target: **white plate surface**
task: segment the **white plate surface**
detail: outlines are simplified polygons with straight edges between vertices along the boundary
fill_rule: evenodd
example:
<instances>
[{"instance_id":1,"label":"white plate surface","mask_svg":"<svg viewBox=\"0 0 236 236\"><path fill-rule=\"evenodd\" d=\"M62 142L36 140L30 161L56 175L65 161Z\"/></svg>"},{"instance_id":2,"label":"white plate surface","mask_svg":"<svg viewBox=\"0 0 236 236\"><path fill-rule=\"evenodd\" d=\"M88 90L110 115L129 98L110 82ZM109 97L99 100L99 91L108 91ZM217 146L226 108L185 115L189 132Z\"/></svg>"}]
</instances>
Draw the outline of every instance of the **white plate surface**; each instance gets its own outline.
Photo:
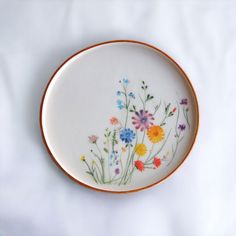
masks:
<instances>
[{"instance_id":1,"label":"white plate surface","mask_svg":"<svg viewBox=\"0 0 236 236\"><path fill-rule=\"evenodd\" d=\"M157 183L169 176L183 161L191 149L196 136L198 125L198 108L195 94L189 81L183 71L166 55L159 50L142 43L127 41L117 41L102 44L80 52L64 63L54 75L47 87L42 104L41 117L41 124L45 143L55 161L68 174L79 182L95 189L118 192L135 191Z\"/></svg>"}]
</instances>

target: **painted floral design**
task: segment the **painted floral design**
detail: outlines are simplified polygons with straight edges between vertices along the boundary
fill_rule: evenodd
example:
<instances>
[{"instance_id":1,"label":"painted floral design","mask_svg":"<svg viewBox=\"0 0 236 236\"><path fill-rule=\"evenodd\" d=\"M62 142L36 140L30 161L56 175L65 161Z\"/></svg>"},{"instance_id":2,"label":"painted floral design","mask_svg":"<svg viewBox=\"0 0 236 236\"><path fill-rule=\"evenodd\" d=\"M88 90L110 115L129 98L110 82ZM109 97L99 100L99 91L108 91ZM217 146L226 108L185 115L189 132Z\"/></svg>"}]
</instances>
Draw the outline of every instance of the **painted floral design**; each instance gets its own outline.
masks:
<instances>
[{"instance_id":1,"label":"painted floral design","mask_svg":"<svg viewBox=\"0 0 236 236\"><path fill-rule=\"evenodd\" d=\"M181 142L184 139L186 128L190 129L189 114L189 102L187 98L183 98L173 104L158 100L149 92L149 88L145 81L141 82L140 90L135 92L130 90L130 81L126 78L119 80L120 88L116 93L116 105L121 114L121 117L111 116L108 120L108 126L105 130L103 135L97 135L93 134L88 136L88 140L91 146L90 152L90 156L81 155L80 159L85 164L86 174L90 175L97 184L106 184L125 185L131 183L133 176L148 171L157 171L161 168L171 165L175 157ZM170 136L174 137L174 142L168 145L172 148L166 148ZM168 122L172 125L167 126ZM184 119L180 122L181 117Z\"/></svg>"},{"instance_id":2,"label":"painted floral design","mask_svg":"<svg viewBox=\"0 0 236 236\"><path fill-rule=\"evenodd\" d=\"M152 122L154 119L153 115L150 113L147 112L149 111L140 110L139 112L135 112L135 114L132 118L133 122L132 123L138 131L139 128L141 132L142 131L143 131L147 129L152 125L153 125L153 122Z\"/></svg>"}]
</instances>

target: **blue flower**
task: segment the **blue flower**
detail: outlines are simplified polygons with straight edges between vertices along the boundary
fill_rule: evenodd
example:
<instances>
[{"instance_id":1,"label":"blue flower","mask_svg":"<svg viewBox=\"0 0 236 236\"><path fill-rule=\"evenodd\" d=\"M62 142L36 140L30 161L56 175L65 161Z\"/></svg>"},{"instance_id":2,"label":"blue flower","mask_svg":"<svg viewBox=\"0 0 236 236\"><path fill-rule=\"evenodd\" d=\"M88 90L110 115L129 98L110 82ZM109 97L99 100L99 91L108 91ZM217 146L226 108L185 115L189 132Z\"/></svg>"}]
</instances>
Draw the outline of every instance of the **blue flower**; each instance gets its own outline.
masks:
<instances>
[{"instance_id":1,"label":"blue flower","mask_svg":"<svg viewBox=\"0 0 236 236\"><path fill-rule=\"evenodd\" d=\"M135 99L135 97L134 93L131 92L127 95L130 97L134 99Z\"/></svg>"},{"instance_id":2,"label":"blue flower","mask_svg":"<svg viewBox=\"0 0 236 236\"><path fill-rule=\"evenodd\" d=\"M129 84L129 80L125 78L123 78L123 83L124 85L128 85Z\"/></svg>"},{"instance_id":3,"label":"blue flower","mask_svg":"<svg viewBox=\"0 0 236 236\"><path fill-rule=\"evenodd\" d=\"M120 138L123 142L127 143L127 144L132 142L135 137L135 133L130 129L128 128L124 128L120 133Z\"/></svg>"},{"instance_id":4,"label":"blue flower","mask_svg":"<svg viewBox=\"0 0 236 236\"><path fill-rule=\"evenodd\" d=\"M123 101L121 100L117 100L116 104L117 102L117 106L119 109L123 109L125 106Z\"/></svg>"},{"instance_id":5,"label":"blue flower","mask_svg":"<svg viewBox=\"0 0 236 236\"><path fill-rule=\"evenodd\" d=\"M117 91L116 93L118 97L119 96L121 95L121 91Z\"/></svg>"},{"instance_id":6,"label":"blue flower","mask_svg":"<svg viewBox=\"0 0 236 236\"><path fill-rule=\"evenodd\" d=\"M109 156L110 160L112 160L117 157L115 151L112 151L110 155Z\"/></svg>"}]
</instances>

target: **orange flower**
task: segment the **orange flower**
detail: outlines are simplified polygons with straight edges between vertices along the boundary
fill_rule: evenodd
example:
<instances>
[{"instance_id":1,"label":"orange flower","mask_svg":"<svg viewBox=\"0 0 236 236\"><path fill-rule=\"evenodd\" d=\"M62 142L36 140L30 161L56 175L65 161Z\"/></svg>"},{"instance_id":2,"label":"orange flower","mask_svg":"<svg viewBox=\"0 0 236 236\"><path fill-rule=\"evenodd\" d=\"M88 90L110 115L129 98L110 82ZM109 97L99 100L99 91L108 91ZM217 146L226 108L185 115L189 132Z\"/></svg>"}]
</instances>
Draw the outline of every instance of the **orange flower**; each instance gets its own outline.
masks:
<instances>
[{"instance_id":1,"label":"orange flower","mask_svg":"<svg viewBox=\"0 0 236 236\"><path fill-rule=\"evenodd\" d=\"M115 117L111 117L110 122L112 125L117 125L119 122L119 120Z\"/></svg>"},{"instance_id":2,"label":"orange flower","mask_svg":"<svg viewBox=\"0 0 236 236\"><path fill-rule=\"evenodd\" d=\"M154 166L157 168L161 165L161 159L157 157L155 157L153 161Z\"/></svg>"},{"instance_id":3,"label":"orange flower","mask_svg":"<svg viewBox=\"0 0 236 236\"><path fill-rule=\"evenodd\" d=\"M126 152L126 148L124 147L121 148L122 152Z\"/></svg>"},{"instance_id":4,"label":"orange flower","mask_svg":"<svg viewBox=\"0 0 236 236\"><path fill-rule=\"evenodd\" d=\"M144 163L142 161L138 160L136 161L135 162L135 166L138 170L142 172L144 169Z\"/></svg>"},{"instance_id":5,"label":"orange flower","mask_svg":"<svg viewBox=\"0 0 236 236\"><path fill-rule=\"evenodd\" d=\"M160 126L153 126L149 128L147 132L147 135L149 139L152 143L156 143L162 140L163 138L164 140L164 136L165 136L163 128Z\"/></svg>"}]
</instances>

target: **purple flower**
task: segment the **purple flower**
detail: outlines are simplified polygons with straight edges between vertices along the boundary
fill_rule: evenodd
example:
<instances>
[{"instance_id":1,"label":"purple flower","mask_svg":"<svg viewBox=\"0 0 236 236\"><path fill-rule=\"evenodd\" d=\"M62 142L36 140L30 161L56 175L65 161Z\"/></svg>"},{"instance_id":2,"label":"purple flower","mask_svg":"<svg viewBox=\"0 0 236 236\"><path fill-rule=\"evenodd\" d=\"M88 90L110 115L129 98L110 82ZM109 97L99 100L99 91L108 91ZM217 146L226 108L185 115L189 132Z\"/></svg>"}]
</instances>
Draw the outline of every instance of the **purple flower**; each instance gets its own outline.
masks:
<instances>
[{"instance_id":1,"label":"purple flower","mask_svg":"<svg viewBox=\"0 0 236 236\"><path fill-rule=\"evenodd\" d=\"M178 128L180 131L184 131L186 127L186 125L184 124L179 124Z\"/></svg>"},{"instance_id":2,"label":"purple flower","mask_svg":"<svg viewBox=\"0 0 236 236\"><path fill-rule=\"evenodd\" d=\"M188 103L188 99L187 98L183 98L182 100L181 98L180 104L183 105L187 105Z\"/></svg>"},{"instance_id":3,"label":"purple flower","mask_svg":"<svg viewBox=\"0 0 236 236\"><path fill-rule=\"evenodd\" d=\"M119 96L121 95L121 91L117 91L116 93L118 97Z\"/></svg>"},{"instance_id":4,"label":"purple flower","mask_svg":"<svg viewBox=\"0 0 236 236\"><path fill-rule=\"evenodd\" d=\"M118 168L115 169L115 174L118 175L120 174L120 169Z\"/></svg>"},{"instance_id":5,"label":"purple flower","mask_svg":"<svg viewBox=\"0 0 236 236\"><path fill-rule=\"evenodd\" d=\"M140 129L141 131L145 131L144 130L149 128L152 124L153 126L152 120L153 122L154 118L152 114L150 113L147 112L149 111L140 110L139 112L135 112L135 116L132 117L133 122L132 123L135 127L136 129Z\"/></svg>"}]
</instances>

